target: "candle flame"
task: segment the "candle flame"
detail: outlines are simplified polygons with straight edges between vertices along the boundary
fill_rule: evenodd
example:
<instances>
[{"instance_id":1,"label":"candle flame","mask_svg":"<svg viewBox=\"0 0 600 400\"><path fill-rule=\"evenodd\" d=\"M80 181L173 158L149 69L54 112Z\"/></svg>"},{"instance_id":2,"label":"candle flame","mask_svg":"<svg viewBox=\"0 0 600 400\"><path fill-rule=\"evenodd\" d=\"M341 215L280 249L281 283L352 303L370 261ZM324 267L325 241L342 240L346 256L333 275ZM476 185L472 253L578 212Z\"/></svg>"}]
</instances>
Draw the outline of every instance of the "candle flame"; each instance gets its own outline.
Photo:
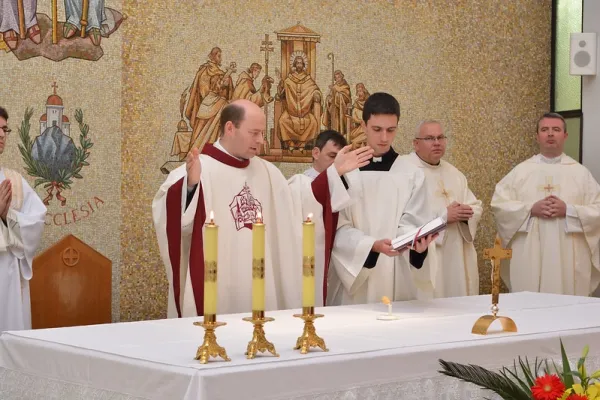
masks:
<instances>
[{"instance_id":1,"label":"candle flame","mask_svg":"<svg viewBox=\"0 0 600 400\"><path fill-rule=\"evenodd\" d=\"M211 209L210 214L210 222L213 223L214 223L214 213Z\"/></svg>"},{"instance_id":2,"label":"candle flame","mask_svg":"<svg viewBox=\"0 0 600 400\"><path fill-rule=\"evenodd\" d=\"M309 222L312 220L313 214L314 213L309 213L307 216L307 217L306 221Z\"/></svg>"},{"instance_id":3,"label":"candle flame","mask_svg":"<svg viewBox=\"0 0 600 400\"><path fill-rule=\"evenodd\" d=\"M259 223L259 224L263 222L262 219L262 214L260 210L258 210L257 213L257 215L255 223Z\"/></svg>"}]
</instances>

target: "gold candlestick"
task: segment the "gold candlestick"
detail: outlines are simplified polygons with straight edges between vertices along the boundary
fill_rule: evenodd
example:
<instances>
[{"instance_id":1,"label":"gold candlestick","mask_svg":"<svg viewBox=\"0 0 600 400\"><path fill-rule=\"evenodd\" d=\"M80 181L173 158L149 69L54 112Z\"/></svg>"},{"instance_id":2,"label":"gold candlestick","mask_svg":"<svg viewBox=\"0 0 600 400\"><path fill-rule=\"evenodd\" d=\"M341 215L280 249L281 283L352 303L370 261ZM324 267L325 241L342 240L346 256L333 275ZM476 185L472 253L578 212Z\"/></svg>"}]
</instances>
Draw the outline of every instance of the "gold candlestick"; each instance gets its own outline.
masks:
<instances>
[{"instance_id":1,"label":"gold candlestick","mask_svg":"<svg viewBox=\"0 0 600 400\"><path fill-rule=\"evenodd\" d=\"M209 315L204 315L204 322L194 322L194 325L203 327L205 330L204 340L202 345L198 347L195 360L200 360L200 363L205 364L208 362L211 357L220 357L226 361L231 361L227 355L226 350L217 343L215 331L216 328L226 325L226 323L216 321L216 315L213 314Z\"/></svg>"},{"instance_id":2,"label":"gold candlestick","mask_svg":"<svg viewBox=\"0 0 600 400\"><path fill-rule=\"evenodd\" d=\"M492 305L491 307L492 315L486 315L479 318L475 323L472 329L472 334L487 335L489 327L495 320L499 320L502 328L501 331L508 332L517 332L517 328L515 323L511 318L503 316L496 316L499 310L500 280L500 261L503 259L510 259L512 255L512 250L502 248L500 238L496 236L494 248L484 250L484 259L491 259L492 267Z\"/></svg>"},{"instance_id":3,"label":"gold candlestick","mask_svg":"<svg viewBox=\"0 0 600 400\"><path fill-rule=\"evenodd\" d=\"M314 314L314 307L302 307L302 314L296 314L293 316L304 320L304 327L302 335L297 340L294 350L300 349L302 354L307 354L310 348L318 347L326 352L330 350L326 348L324 340L316 334L316 330L314 324L314 320L325 316L322 314Z\"/></svg>"},{"instance_id":4,"label":"gold candlestick","mask_svg":"<svg viewBox=\"0 0 600 400\"><path fill-rule=\"evenodd\" d=\"M253 336L251 340L248 344L246 353L247 359L254 359L258 352L264 353L266 350L276 357L280 357L273 344L267 340L263 327L266 322L274 321L274 318L264 316L264 311L253 311L252 317L243 318L244 321L250 322L254 325Z\"/></svg>"}]
</instances>

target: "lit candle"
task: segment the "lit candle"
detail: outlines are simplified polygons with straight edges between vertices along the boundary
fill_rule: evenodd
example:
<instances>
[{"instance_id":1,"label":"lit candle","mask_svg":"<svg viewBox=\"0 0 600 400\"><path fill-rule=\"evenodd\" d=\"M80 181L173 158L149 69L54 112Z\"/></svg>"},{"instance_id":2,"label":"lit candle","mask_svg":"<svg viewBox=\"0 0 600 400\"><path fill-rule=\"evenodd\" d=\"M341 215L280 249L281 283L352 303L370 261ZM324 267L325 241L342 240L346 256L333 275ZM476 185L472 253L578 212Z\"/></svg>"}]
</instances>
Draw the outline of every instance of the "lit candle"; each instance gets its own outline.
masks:
<instances>
[{"instance_id":1,"label":"lit candle","mask_svg":"<svg viewBox=\"0 0 600 400\"><path fill-rule=\"evenodd\" d=\"M252 301L252 308L253 314L259 314L265 310L265 282L264 278L265 274L265 228L260 211L259 210L256 220L253 224L252 233Z\"/></svg>"},{"instance_id":2,"label":"lit candle","mask_svg":"<svg viewBox=\"0 0 600 400\"><path fill-rule=\"evenodd\" d=\"M217 309L217 274L218 240L218 225L215 224L213 211L211 210L209 223L205 224L204 239L204 267L205 271L204 276L204 315L205 321L215 320Z\"/></svg>"},{"instance_id":3,"label":"lit candle","mask_svg":"<svg viewBox=\"0 0 600 400\"><path fill-rule=\"evenodd\" d=\"M302 306L303 308L310 307L314 307L315 301L315 289L314 266L315 244L315 228L311 212L303 223L303 295Z\"/></svg>"}]
</instances>

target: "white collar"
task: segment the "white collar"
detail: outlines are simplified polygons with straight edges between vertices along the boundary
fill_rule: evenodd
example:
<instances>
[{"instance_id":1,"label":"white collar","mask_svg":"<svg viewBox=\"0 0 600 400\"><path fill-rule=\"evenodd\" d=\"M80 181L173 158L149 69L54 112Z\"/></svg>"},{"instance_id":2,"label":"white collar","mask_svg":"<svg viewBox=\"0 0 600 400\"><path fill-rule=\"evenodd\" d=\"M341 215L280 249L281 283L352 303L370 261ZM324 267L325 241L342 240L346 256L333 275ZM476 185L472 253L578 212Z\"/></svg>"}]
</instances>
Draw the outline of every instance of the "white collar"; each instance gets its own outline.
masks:
<instances>
[{"instance_id":1,"label":"white collar","mask_svg":"<svg viewBox=\"0 0 600 400\"><path fill-rule=\"evenodd\" d=\"M539 158L540 162L546 164L558 164L561 162L562 154L558 156L553 158L550 158L543 156L541 153Z\"/></svg>"},{"instance_id":2,"label":"white collar","mask_svg":"<svg viewBox=\"0 0 600 400\"><path fill-rule=\"evenodd\" d=\"M315 179L319 174L314 167L312 167L308 169L304 172L304 176L305 175L313 179Z\"/></svg>"}]
</instances>

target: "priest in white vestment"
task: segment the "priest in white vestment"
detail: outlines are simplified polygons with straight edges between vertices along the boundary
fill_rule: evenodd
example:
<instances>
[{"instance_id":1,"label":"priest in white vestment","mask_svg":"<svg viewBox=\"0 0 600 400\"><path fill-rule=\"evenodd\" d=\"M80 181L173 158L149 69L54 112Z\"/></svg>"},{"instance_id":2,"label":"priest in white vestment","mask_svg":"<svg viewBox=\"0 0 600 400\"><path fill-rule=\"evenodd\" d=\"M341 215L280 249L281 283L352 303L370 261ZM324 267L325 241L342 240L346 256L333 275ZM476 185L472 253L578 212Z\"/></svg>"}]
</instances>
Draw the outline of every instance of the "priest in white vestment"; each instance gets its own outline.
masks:
<instances>
[{"instance_id":1,"label":"priest in white vestment","mask_svg":"<svg viewBox=\"0 0 600 400\"><path fill-rule=\"evenodd\" d=\"M429 191L429 202L435 214L447 220L447 227L430 246L426 264L435 261L436 265L430 267L433 274L434 297L450 297L479 295L479 277L476 251L474 241L477 229L482 213L482 205L469 188L465 175L448 162L442 159L446 150L447 139L440 121L426 120L419 124L413 144L415 152L401 157L421 169L425 175L425 183Z\"/></svg>"},{"instance_id":2,"label":"priest in white vestment","mask_svg":"<svg viewBox=\"0 0 600 400\"><path fill-rule=\"evenodd\" d=\"M426 257L428 244L438 235L426 237L417 242L414 249L400 253L392 248L391 240L426 223L435 216L428 202L428 194L423 171L411 164L400 160L391 145L396 134L400 111L400 106L394 97L386 93L375 93L368 98L363 108L363 126L367 139L367 144L375 150L372 163L360 168L361 196L356 202L341 211L333 249L331 263L336 273L331 275L328 303L332 305L369 303L381 301L383 295L397 301L431 296L433 286L430 271L421 268Z\"/></svg>"},{"instance_id":3,"label":"priest in white vestment","mask_svg":"<svg viewBox=\"0 0 600 400\"><path fill-rule=\"evenodd\" d=\"M219 226L218 261L218 314L251 312L252 280L252 225L260 214L265 225L265 310L297 308L301 306L302 270L302 223L306 216L302 214L302 206L311 195L323 207L324 221L332 221L332 203L348 195L340 176L368 163L373 152L341 151L334 164L319 175L305 191L294 190L274 165L256 156L262 144L266 122L262 109L247 100L236 100L223 109L221 117L221 134L217 143L205 145L200 156L195 149L189 154L185 165L173 170L153 200L153 215L161 256L166 268L169 284L168 317L183 317L204 315L204 262L203 247L204 225L210 212L214 210L214 222Z\"/></svg>"},{"instance_id":4,"label":"priest in white vestment","mask_svg":"<svg viewBox=\"0 0 600 400\"><path fill-rule=\"evenodd\" d=\"M329 268L332 248L339 216L339 211L348 206L360 195L359 170L353 170L341 178L348 192L339 191L339 196L332 197L332 222L324 221L328 214L323 212L323 206L312 196L304 196L304 202L302 206L303 214L313 213L315 224L315 281L320 284L317 289L315 302L317 306L326 305L326 300L328 296L328 287L329 277L334 271ZM312 154L313 159L312 166L302 174L297 174L290 178L289 183L297 192L310 193L310 187L315 179L332 165L339 152L344 150L348 152L351 148L342 134L333 130L327 130L320 133L316 139ZM364 147L362 151L367 151L371 148ZM335 229L325 229L331 226Z\"/></svg>"},{"instance_id":5,"label":"priest in white vestment","mask_svg":"<svg viewBox=\"0 0 600 400\"><path fill-rule=\"evenodd\" d=\"M37 194L28 184L18 172L5 168L0 168L0 323L0 331L31 329L31 313L29 289L29 281L33 275L32 266L33 258L41 240L44 227L46 208ZM7 125L8 115L4 109L0 107L0 154L4 151L6 140L10 130Z\"/></svg>"},{"instance_id":6,"label":"priest in white vestment","mask_svg":"<svg viewBox=\"0 0 600 400\"><path fill-rule=\"evenodd\" d=\"M503 246L512 248L512 260L503 264L502 277L512 292L527 291L572 295L589 296L597 287L600 280L599 250L600 230L600 187L589 171L579 163L563 153L564 143L567 138L566 123L561 115L549 112L538 121L537 132L540 154L534 156L518 165L497 184L491 203L498 230Z\"/></svg>"}]
</instances>

